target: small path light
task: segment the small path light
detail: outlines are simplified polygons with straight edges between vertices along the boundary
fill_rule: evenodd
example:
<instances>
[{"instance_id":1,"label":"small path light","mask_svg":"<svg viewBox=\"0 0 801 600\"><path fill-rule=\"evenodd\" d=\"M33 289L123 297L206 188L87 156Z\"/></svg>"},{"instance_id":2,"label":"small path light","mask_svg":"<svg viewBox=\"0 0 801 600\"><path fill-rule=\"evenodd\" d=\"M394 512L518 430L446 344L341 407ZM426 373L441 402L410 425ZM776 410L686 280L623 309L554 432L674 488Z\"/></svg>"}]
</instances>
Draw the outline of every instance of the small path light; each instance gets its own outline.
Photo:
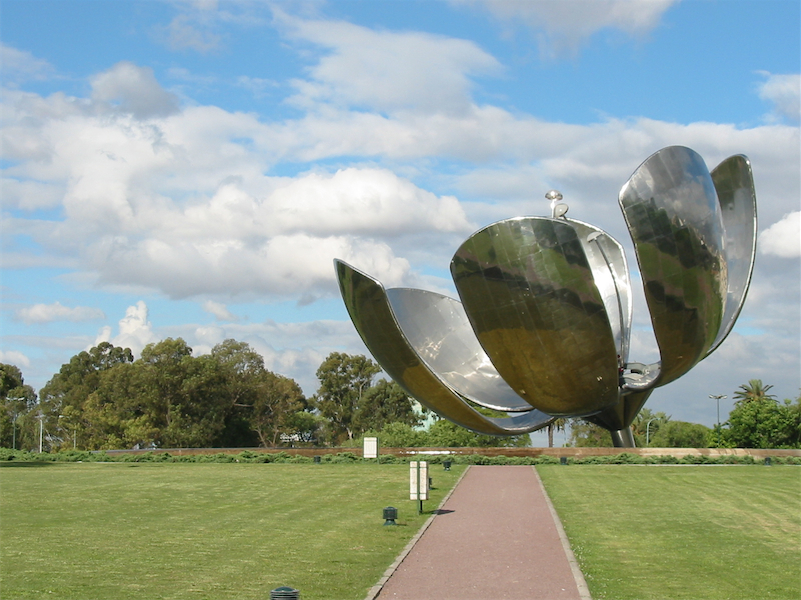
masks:
<instances>
[{"instance_id":1,"label":"small path light","mask_svg":"<svg viewBox=\"0 0 801 600\"><path fill-rule=\"evenodd\" d=\"M560 464L563 465L567 465L568 463L567 457L565 456L561 456L560 459Z\"/></svg>"},{"instance_id":2,"label":"small path light","mask_svg":"<svg viewBox=\"0 0 801 600\"><path fill-rule=\"evenodd\" d=\"M321 457L318 455L313 457L313 462L318 464L321 463Z\"/></svg>"},{"instance_id":3,"label":"small path light","mask_svg":"<svg viewBox=\"0 0 801 600\"><path fill-rule=\"evenodd\" d=\"M383 517L385 520L384 526L394 526L398 524L394 521L398 518L398 513L397 508L393 507L385 507L383 510Z\"/></svg>"},{"instance_id":4,"label":"small path light","mask_svg":"<svg viewBox=\"0 0 801 600\"><path fill-rule=\"evenodd\" d=\"M772 462L771 457L765 457L764 461L764 465L767 466L771 466Z\"/></svg>"},{"instance_id":5,"label":"small path light","mask_svg":"<svg viewBox=\"0 0 801 600\"><path fill-rule=\"evenodd\" d=\"M450 471L450 470L452 463L450 460L447 460L443 461L444 470L446 471Z\"/></svg>"},{"instance_id":6,"label":"small path light","mask_svg":"<svg viewBox=\"0 0 801 600\"><path fill-rule=\"evenodd\" d=\"M270 591L270 600L300 600L300 594L298 590L285 586L283 586Z\"/></svg>"}]
</instances>

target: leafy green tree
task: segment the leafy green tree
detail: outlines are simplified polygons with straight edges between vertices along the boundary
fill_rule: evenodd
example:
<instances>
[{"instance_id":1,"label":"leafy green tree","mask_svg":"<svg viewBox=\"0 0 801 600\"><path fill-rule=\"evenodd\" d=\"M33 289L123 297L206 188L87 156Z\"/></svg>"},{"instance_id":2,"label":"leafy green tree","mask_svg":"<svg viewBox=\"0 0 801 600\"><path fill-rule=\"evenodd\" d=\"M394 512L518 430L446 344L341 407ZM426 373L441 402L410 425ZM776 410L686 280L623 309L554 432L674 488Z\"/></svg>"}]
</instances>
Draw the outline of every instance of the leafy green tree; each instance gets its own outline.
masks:
<instances>
[{"instance_id":1,"label":"leafy green tree","mask_svg":"<svg viewBox=\"0 0 801 600\"><path fill-rule=\"evenodd\" d=\"M576 418L570 420L570 434L569 445L573 447L612 447L613 444L610 432L602 427L584 420Z\"/></svg>"},{"instance_id":2,"label":"leafy green tree","mask_svg":"<svg viewBox=\"0 0 801 600\"><path fill-rule=\"evenodd\" d=\"M660 427L655 434L651 436L651 441L650 445L654 447L671 448L705 448L709 446L709 437L712 432L710 428L700 424L680 421L669 421Z\"/></svg>"},{"instance_id":3,"label":"leafy green tree","mask_svg":"<svg viewBox=\"0 0 801 600\"><path fill-rule=\"evenodd\" d=\"M419 413L415 412L413 402L397 383L382 378L365 392L354 416L354 429L360 432L371 430L380 430L390 423L401 423L411 426L418 426L421 419Z\"/></svg>"},{"instance_id":4,"label":"leafy green tree","mask_svg":"<svg viewBox=\"0 0 801 600\"><path fill-rule=\"evenodd\" d=\"M61 419L68 415L65 425L71 429L74 442L80 442L82 429L84 425L79 415L83 412L84 404L92 393L99 387L102 374L120 364L133 362L133 356L130 349L117 347L107 342L102 342L88 351L83 351L72 357L69 363L63 364L58 374L54 375L40 391L39 396L40 400L39 409L43 414L45 428L52 433L58 444L63 443L65 438L70 437L68 431L63 430Z\"/></svg>"},{"instance_id":5,"label":"leafy green tree","mask_svg":"<svg viewBox=\"0 0 801 600\"><path fill-rule=\"evenodd\" d=\"M352 440L358 432L354 421L363 401L364 395L371 386L374 376L381 370L373 361L362 355L349 355L345 353L333 352L325 359L316 372L320 385L314 400L314 405L322 416L326 418L330 441L336 445L345 439Z\"/></svg>"},{"instance_id":6,"label":"leafy green tree","mask_svg":"<svg viewBox=\"0 0 801 600\"><path fill-rule=\"evenodd\" d=\"M795 405L788 400L780 403L770 396L764 395L757 398L742 398L736 402L723 431L728 446L750 448L782 448L801 447L801 408L797 407L801 399L797 400Z\"/></svg>"},{"instance_id":7,"label":"leafy green tree","mask_svg":"<svg viewBox=\"0 0 801 600\"><path fill-rule=\"evenodd\" d=\"M440 419L431 424L427 433L428 445L434 447L524 447L530 445L530 439L529 435L509 436L495 436L479 434L451 422L446 419Z\"/></svg>"},{"instance_id":8,"label":"leafy green tree","mask_svg":"<svg viewBox=\"0 0 801 600\"><path fill-rule=\"evenodd\" d=\"M2 406L0 413L0 446L5 447L30 447L33 439L33 412L36 406L36 394L32 387L24 383L24 379L21 371L18 367L8 364L0 364L0 402Z\"/></svg>"},{"instance_id":9,"label":"leafy green tree","mask_svg":"<svg viewBox=\"0 0 801 600\"><path fill-rule=\"evenodd\" d=\"M384 427L379 430L369 430L364 433L364 437L371 436L378 437L380 445L383 447L393 448L416 447L429 446L429 437L427 431L419 430L406 423L396 421L387 423Z\"/></svg>"},{"instance_id":10,"label":"leafy green tree","mask_svg":"<svg viewBox=\"0 0 801 600\"><path fill-rule=\"evenodd\" d=\"M250 419L251 426L258 436L261 446L266 447L273 447L279 444L281 434L298 436L300 441L303 436L303 432L314 428L314 424L299 414L304 412L307 403L300 386L292 379L265 370L260 376L257 385L256 394Z\"/></svg>"}]
</instances>

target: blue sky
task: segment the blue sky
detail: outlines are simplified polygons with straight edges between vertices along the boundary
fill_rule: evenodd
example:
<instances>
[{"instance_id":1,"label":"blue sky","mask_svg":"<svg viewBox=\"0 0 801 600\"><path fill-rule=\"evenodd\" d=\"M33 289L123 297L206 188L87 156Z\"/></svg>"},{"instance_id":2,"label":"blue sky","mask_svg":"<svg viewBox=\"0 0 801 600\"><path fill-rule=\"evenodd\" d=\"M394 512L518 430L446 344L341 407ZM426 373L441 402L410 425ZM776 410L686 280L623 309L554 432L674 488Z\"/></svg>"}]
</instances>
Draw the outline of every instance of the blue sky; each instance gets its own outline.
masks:
<instances>
[{"instance_id":1,"label":"blue sky","mask_svg":"<svg viewBox=\"0 0 801 600\"><path fill-rule=\"evenodd\" d=\"M74 354L105 339L138 351L149 342L180 335L200 354L230 336L248 342L264 355L269 368L297 379L308 395L316 391L315 369L330 351L365 352L338 296L331 260L339 256L392 286L407 285L454 294L447 267L452 253L471 232L500 218L549 212L544 192L557 187L571 207L570 216L603 227L628 247L630 264L636 265L617 202L619 189L645 157L667 145L687 145L702 154L710 169L733 153L750 156L757 188L760 240L752 289L738 325L723 346L682 379L655 392L647 406L684 420L713 424L717 416L709 394L729 394L752 377L771 384L780 398L797 396L801 383L801 259L799 123L800 4L790 0L614 0L542 2L482 1L179 2L2 0L2 333L1 360L21 367L27 382L38 389ZM637 294L632 360L658 360L641 292ZM731 399L720 404L725 418Z\"/></svg>"}]
</instances>

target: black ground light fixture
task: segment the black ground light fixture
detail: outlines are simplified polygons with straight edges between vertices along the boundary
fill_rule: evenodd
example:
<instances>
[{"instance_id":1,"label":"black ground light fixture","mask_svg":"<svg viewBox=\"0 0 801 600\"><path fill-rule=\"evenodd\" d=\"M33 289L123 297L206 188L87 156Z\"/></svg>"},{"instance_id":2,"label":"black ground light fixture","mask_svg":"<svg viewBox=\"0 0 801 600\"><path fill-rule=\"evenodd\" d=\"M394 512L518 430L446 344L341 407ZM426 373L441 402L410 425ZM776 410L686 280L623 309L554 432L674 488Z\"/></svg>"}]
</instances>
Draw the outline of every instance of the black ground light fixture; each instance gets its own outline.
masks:
<instances>
[{"instance_id":1,"label":"black ground light fixture","mask_svg":"<svg viewBox=\"0 0 801 600\"><path fill-rule=\"evenodd\" d=\"M270 595L270 600L300 600L300 592L292 587L283 586L275 589L271 590Z\"/></svg>"},{"instance_id":2,"label":"black ground light fixture","mask_svg":"<svg viewBox=\"0 0 801 600\"><path fill-rule=\"evenodd\" d=\"M398 513L397 508L393 507L385 507L383 510L383 517L385 520L384 526L394 526L398 524L394 521L398 518Z\"/></svg>"},{"instance_id":3,"label":"black ground light fixture","mask_svg":"<svg viewBox=\"0 0 801 600\"><path fill-rule=\"evenodd\" d=\"M446 471L450 471L450 470L452 463L450 460L445 460L447 461L443 461L444 470Z\"/></svg>"},{"instance_id":4,"label":"black ground light fixture","mask_svg":"<svg viewBox=\"0 0 801 600\"><path fill-rule=\"evenodd\" d=\"M314 456L313 458L313 462L318 464L321 463L321 457L319 456Z\"/></svg>"}]
</instances>

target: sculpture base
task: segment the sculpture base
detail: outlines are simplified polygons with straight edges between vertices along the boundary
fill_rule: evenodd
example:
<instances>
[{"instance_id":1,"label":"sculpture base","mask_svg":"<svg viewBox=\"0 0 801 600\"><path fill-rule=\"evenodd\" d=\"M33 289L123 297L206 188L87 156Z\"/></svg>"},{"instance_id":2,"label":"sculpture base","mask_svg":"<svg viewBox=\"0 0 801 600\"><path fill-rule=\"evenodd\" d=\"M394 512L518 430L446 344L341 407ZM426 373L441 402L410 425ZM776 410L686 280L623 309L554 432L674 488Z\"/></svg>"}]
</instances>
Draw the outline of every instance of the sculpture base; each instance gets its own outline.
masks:
<instances>
[{"instance_id":1,"label":"sculpture base","mask_svg":"<svg viewBox=\"0 0 801 600\"><path fill-rule=\"evenodd\" d=\"M627 448L635 448L636 446L634 438L630 427L618 430L610 431L614 447Z\"/></svg>"}]
</instances>

